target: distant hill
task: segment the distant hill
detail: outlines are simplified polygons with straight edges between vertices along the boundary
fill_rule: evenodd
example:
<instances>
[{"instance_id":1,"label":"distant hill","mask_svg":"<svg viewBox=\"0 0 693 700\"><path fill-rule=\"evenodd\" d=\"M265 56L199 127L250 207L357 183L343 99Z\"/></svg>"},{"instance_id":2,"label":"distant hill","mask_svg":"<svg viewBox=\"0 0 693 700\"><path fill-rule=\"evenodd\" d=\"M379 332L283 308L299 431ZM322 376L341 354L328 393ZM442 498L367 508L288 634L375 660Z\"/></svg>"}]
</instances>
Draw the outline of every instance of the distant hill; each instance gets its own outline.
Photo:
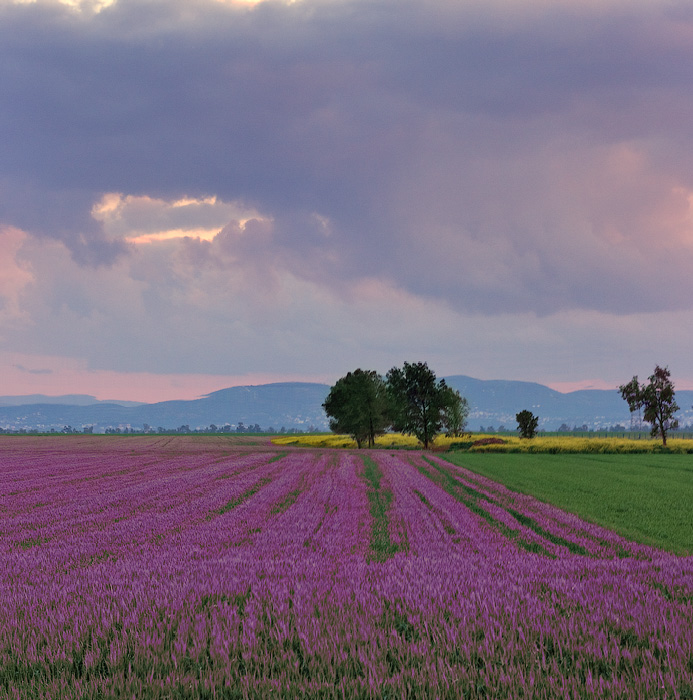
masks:
<instances>
[{"instance_id":1,"label":"distant hill","mask_svg":"<svg viewBox=\"0 0 693 700\"><path fill-rule=\"evenodd\" d=\"M497 428L502 424L513 429L516 425L515 416L520 410L527 409L539 417L540 429L555 430L563 424L572 427L586 425L592 429L606 428L619 424L630 426L630 414L627 405L617 390L582 390L566 393L562 393L540 384L520 381L480 380L462 375L446 377L446 382L466 397L470 404L470 429L478 430L480 426ZM676 391L676 398L681 410L677 413L680 423L693 423L693 391Z\"/></svg>"},{"instance_id":2,"label":"distant hill","mask_svg":"<svg viewBox=\"0 0 693 700\"><path fill-rule=\"evenodd\" d=\"M229 424L234 428L241 422L247 426L258 424L262 428L307 430L310 426L323 430L328 429L328 422L321 405L330 389L326 384L289 382L227 388L209 394L198 399L142 404L134 402L108 402L81 395L58 397L33 396L21 397L0 397L0 427L14 429L61 430L65 425L79 429L93 425L96 432L112 427L128 427L140 429L146 424L154 428L174 429L186 425L192 429ZM616 390L584 390L563 394L540 384L520 381L480 380L462 375L445 377L449 385L458 390L470 403L469 429L476 430L503 425L512 430L515 426L515 414L526 408L539 417L541 429L554 430L564 423L570 427L586 425L597 430L619 424L629 426L630 416L627 406ZM682 409L677 415L682 423L693 424L693 391L680 391L675 394Z\"/></svg>"},{"instance_id":3,"label":"distant hill","mask_svg":"<svg viewBox=\"0 0 693 700\"><path fill-rule=\"evenodd\" d=\"M186 401L170 401L141 406L133 409L132 414L140 423L145 422L153 426L176 427L186 423L193 427L213 424L220 426L226 423L236 425L242 421L245 425L258 424L263 428L272 427L278 429L282 427L305 429L311 425L317 428L327 428L327 420L321 405L329 391L329 386L315 383L275 383L263 385L235 387L219 390L196 400Z\"/></svg>"},{"instance_id":4,"label":"distant hill","mask_svg":"<svg viewBox=\"0 0 693 700\"><path fill-rule=\"evenodd\" d=\"M619 423L629 424L629 414L627 406L616 391L581 391L563 394L538 383L496 380L478 380L461 374L445 378L448 383L466 397L470 404L470 428L478 429L480 425L497 427L503 423L507 427L515 426L515 415L525 408L540 417L540 428L553 429L564 423L570 426L586 424L592 427L613 425Z\"/></svg>"},{"instance_id":5,"label":"distant hill","mask_svg":"<svg viewBox=\"0 0 693 700\"><path fill-rule=\"evenodd\" d=\"M131 427L141 429L145 423L155 429L159 427L174 429L187 424L191 429L208 427L212 423L220 427L226 424L237 425L240 421L247 425L259 424L263 428L306 429L311 426L320 429L328 429L327 419L321 405L329 390L329 386L315 383L275 383L256 386L234 387L217 391L195 400L182 400L125 406L110 402L59 404L44 401L0 407L0 427L48 430L54 428L59 430L68 425L74 428L92 425L97 433L108 427Z\"/></svg>"}]
</instances>

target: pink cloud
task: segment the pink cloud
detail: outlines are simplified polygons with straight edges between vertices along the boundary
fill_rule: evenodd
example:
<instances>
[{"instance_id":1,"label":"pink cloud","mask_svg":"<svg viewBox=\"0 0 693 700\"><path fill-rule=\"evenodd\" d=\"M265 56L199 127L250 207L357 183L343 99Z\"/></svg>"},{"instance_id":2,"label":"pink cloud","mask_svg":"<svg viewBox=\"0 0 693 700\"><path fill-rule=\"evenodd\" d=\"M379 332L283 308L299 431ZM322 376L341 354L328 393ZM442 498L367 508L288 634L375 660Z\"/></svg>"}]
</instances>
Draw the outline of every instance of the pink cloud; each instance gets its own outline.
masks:
<instances>
[{"instance_id":1,"label":"pink cloud","mask_svg":"<svg viewBox=\"0 0 693 700\"><path fill-rule=\"evenodd\" d=\"M581 390L586 390L590 389L597 390L612 390L616 388L615 384L598 379L586 379L588 380L574 381L561 381L548 383L548 386L556 391L563 393L568 393Z\"/></svg>"},{"instance_id":2,"label":"pink cloud","mask_svg":"<svg viewBox=\"0 0 693 700\"><path fill-rule=\"evenodd\" d=\"M156 374L148 372L122 372L88 369L83 362L68 358L2 353L0 357L0 371L3 377L2 394L7 395L24 395L37 393L52 396L67 394L87 394L102 400L112 399L138 401L149 403L171 400L191 400L217 390L233 386L254 385L288 381L301 381L327 383L334 381L334 377L323 375L309 375L270 373L249 373L241 375L197 374Z\"/></svg>"},{"instance_id":3,"label":"pink cloud","mask_svg":"<svg viewBox=\"0 0 693 700\"><path fill-rule=\"evenodd\" d=\"M32 281L33 276L29 269L17 260L17 255L26 238L26 234L17 228L9 227L0 227L0 299L5 301L0 307L4 313L0 317L15 316L19 314L18 296L25 285Z\"/></svg>"}]
</instances>

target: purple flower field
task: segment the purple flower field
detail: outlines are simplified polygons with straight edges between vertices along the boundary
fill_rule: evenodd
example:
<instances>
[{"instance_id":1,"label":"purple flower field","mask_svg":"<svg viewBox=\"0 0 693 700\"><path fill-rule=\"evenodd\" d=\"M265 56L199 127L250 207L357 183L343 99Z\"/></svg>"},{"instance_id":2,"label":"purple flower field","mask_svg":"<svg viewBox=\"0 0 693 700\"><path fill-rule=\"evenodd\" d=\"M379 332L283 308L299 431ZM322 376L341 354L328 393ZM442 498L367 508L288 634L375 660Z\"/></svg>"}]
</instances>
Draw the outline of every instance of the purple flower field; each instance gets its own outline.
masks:
<instances>
[{"instance_id":1,"label":"purple flower field","mask_svg":"<svg viewBox=\"0 0 693 700\"><path fill-rule=\"evenodd\" d=\"M628 542L617 535L429 455L416 452L278 451L274 446L245 446L220 439L64 437L0 440L0 698L664 698L693 700L693 560Z\"/></svg>"}]
</instances>

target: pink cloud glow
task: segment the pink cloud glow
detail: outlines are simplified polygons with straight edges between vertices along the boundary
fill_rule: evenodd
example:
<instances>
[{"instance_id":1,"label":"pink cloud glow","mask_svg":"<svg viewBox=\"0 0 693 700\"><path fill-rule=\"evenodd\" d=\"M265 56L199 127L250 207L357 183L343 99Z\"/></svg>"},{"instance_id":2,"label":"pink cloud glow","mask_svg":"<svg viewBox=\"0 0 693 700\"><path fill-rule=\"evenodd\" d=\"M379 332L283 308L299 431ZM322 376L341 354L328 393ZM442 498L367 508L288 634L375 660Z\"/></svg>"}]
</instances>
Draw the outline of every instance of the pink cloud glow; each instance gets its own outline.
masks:
<instances>
[{"instance_id":1,"label":"pink cloud glow","mask_svg":"<svg viewBox=\"0 0 693 700\"><path fill-rule=\"evenodd\" d=\"M563 393L568 393L581 390L613 390L618 388L618 384L609 382L599 379L587 379L589 380L575 381L550 382L546 385L557 391ZM674 380L676 390L693 390L693 382L679 381ZM640 376L641 383L648 379L644 376ZM630 378L625 378L622 383L625 383Z\"/></svg>"},{"instance_id":2,"label":"pink cloud glow","mask_svg":"<svg viewBox=\"0 0 693 700\"><path fill-rule=\"evenodd\" d=\"M587 379L589 380L575 381L567 381L551 382L547 384L553 390L563 393L568 393L581 390L586 390L590 389L595 390L612 390L616 388L615 384L598 379Z\"/></svg>"},{"instance_id":3,"label":"pink cloud glow","mask_svg":"<svg viewBox=\"0 0 693 700\"><path fill-rule=\"evenodd\" d=\"M3 356L0 362L3 379L2 395L24 395L37 393L52 396L68 394L87 394L102 400L110 399L136 401L148 403L171 400L191 400L215 391L234 386L257 385L285 381L332 383L334 377L289 374L251 373L239 375L185 374L157 374L145 372L122 372L87 369L80 363L70 359L41 356L26 356L15 354Z\"/></svg>"}]
</instances>

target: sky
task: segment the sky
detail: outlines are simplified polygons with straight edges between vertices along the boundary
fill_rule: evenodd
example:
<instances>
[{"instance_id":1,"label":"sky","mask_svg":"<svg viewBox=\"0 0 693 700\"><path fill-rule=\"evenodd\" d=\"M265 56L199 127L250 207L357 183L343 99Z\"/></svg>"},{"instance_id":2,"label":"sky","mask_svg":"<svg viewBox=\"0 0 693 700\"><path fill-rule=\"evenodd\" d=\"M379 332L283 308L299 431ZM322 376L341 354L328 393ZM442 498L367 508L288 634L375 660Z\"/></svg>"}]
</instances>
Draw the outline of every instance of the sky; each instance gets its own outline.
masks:
<instances>
[{"instance_id":1,"label":"sky","mask_svg":"<svg viewBox=\"0 0 693 700\"><path fill-rule=\"evenodd\" d=\"M669 367L676 388L693 390L693 3L685 0L311 0L256 2L225 0L0 0L0 395L86 393L102 399L152 401L199 396L228 386L283 381L331 382L358 367L382 372L405 362L425 361L437 374L534 381L562 390L616 387L637 374L644 380L658 364Z\"/></svg>"}]
</instances>

